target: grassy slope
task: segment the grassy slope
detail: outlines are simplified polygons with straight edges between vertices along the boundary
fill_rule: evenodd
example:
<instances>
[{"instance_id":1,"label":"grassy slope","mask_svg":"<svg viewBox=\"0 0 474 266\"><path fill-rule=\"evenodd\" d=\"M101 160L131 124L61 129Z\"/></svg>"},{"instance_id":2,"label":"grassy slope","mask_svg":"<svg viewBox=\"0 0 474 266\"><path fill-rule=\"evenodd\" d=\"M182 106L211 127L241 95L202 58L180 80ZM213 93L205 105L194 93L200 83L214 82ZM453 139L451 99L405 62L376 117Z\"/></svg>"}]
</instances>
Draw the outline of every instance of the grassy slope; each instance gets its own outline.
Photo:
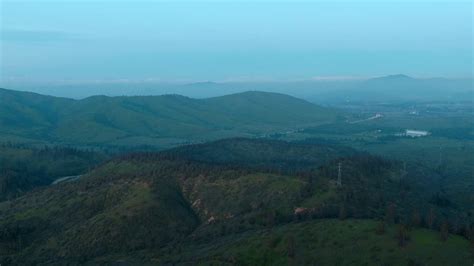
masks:
<instances>
[{"instance_id":1,"label":"grassy slope","mask_svg":"<svg viewBox=\"0 0 474 266\"><path fill-rule=\"evenodd\" d=\"M346 265L471 265L474 259L471 245L464 239L458 236L450 236L446 242L439 241L439 232L423 229L412 229L409 233L410 239L405 247L399 247L396 237L397 226L389 226L384 234L375 234L377 223L371 220L342 220L324 219L299 223L292 223L270 229L261 230L223 237L210 243L197 244L192 242L186 243L179 254L170 254L156 259L161 262L184 264L197 262L201 265L235 265ZM289 242L292 237L294 244L294 257L289 256Z\"/></svg>"}]
</instances>

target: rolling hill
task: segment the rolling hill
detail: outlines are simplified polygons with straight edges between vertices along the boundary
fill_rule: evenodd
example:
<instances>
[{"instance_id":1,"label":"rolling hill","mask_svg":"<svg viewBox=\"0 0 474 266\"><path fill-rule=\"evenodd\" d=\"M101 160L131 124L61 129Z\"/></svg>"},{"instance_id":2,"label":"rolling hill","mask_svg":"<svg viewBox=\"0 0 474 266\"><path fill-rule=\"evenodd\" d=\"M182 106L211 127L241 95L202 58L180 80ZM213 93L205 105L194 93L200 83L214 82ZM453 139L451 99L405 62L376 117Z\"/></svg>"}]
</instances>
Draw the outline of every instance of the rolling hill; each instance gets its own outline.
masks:
<instances>
[{"instance_id":1,"label":"rolling hill","mask_svg":"<svg viewBox=\"0 0 474 266\"><path fill-rule=\"evenodd\" d=\"M27 140L79 145L148 145L166 147L182 143L237 136L255 136L265 133L298 128L309 125L316 125L331 122L337 119L338 113L332 109L320 107L300 99L276 93L248 92L206 99L194 99L177 95L120 97L93 96L82 100L75 100L0 89L0 137L5 140Z\"/></svg>"},{"instance_id":2,"label":"rolling hill","mask_svg":"<svg viewBox=\"0 0 474 266\"><path fill-rule=\"evenodd\" d=\"M112 263L158 265L217 264L221 265L250 264L295 265L319 263L323 265L346 264L385 264L395 261L400 264L445 265L450 262L463 265L472 261L470 242L461 236L445 233L445 239L435 230L442 226L443 217L439 214L435 221L411 222L409 210L418 206L421 211L424 203L404 205L423 190L413 186L408 189L398 178L398 163L364 154L355 154L343 149L312 144L294 144L275 141L234 139L180 148L158 153L142 153L125 155L107 162L77 180L37 189L13 200L0 202L0 264L9 265L108 264ZM344 178L342 187L336 185L334 166L341 160L344 164ZM256 149L270 157L254 163ZM298 164L301 171L286 167L288 160ZM215 164L211 161L221 155L226 151L230 154ZM330 148L335 152L328 158L320 156ZM248 155L241 153L241 149L248 149Z\"/></svg>"}]
</instances>

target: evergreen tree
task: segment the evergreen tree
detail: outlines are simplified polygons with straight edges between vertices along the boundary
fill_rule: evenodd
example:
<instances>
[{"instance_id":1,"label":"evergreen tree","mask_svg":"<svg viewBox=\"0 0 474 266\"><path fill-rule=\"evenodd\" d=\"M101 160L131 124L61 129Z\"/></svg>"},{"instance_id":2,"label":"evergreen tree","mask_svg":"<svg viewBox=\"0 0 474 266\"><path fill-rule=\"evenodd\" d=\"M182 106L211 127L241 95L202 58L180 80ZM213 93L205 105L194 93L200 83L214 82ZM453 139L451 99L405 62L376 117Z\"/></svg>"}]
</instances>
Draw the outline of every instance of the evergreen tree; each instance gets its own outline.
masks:
<instances>
[{"instance_id":1,"label":"evergreen tree","mask_svg":"<svg viewBox=\"0 0 474 266\"><path fill-rule=\"evenodd\" d=\"M402 247L406 246L407 242L409 239L408 231L405 225L404 224L400 224L398 227L397 234L398 245L401 247Z\"/></svg>"},{"instance_id":2,"label":"evergreen tree","mask_svg":"<svg viewBox=\"0 0 474 266\"><path fill-rule=\"evenodd\" d=\"M440 229L440 235L441 239L443 242L447 240L449 235L449 225L447 221L445 221L441 224Z\"/></svg>"},{"instance_id":3,"label":"evergreen tree","mask_svg":"<svg viewBox=\"0 0 474 266\"><path fill-rule=\"evenodd\" d=\"M418 210L414 210L412 215L411 224L414 227L419 227L421 224L421 216Z\"/></svg>"},{"instance_id":4,"label":"evergreen tree","mask_svg":"<svg viewBox=\"0 0 474 266\"><path fill-rule=\"evenodd\" d=\"M395 205L394 203L390 203L386 210L385 219L386 223L389 224L394 224L395 222Z\"/></svg>"},{"instance_id":5,"label":"evergreen tree","mask_svg":"<svg viewBox=\"0 0 474 266\"><path fill-rule=\"evenodd\" d=\"M433 229L434 227L436 216L435 212L433 208L430 208L429 213L427 215L426 221L428 228Z\"/></svg>"}]
</instances>

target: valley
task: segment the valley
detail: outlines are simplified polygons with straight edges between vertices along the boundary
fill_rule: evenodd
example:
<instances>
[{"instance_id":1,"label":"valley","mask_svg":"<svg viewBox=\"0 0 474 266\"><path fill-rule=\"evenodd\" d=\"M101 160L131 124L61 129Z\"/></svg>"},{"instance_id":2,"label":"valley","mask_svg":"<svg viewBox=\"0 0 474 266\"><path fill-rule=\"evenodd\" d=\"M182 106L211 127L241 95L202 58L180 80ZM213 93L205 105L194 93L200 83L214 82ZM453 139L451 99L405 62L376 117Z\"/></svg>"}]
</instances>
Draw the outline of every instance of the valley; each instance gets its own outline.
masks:
<instances>
[{"instance_id":1,"label":"valley","mask_svg":"<svg viewBox=\"0 0 474 266\"><path fill-rule=\"evenodd\" d=\"M474 168L472 130L468 127L470 115L457 110L468 107L464 103L450 104L418 103L409 108L404 104L377 105L355 104L322 107L292 97L270 93L252 92L202 100L194 100L180 96L140 97L95 97L81 101L4 91L10 97L8 110L22 111L14 124L3 114L1 159L2 163L0 205L0 262L5 265L68 264L98 264L106 262L159 265L187 265L191 263L230 265L267 264L271 265L306 264L317 261L323 264L416 264L444 265L448 263L467 264L473 259L474 185L472 175ZM399 135L407 129L427 130L428 136L414 137ZM21 126L25 117L36 117L36 127ZM182 141L163 144L168 135L176 134ZM85 119L72 130L67 119ZM233 131L230 135L216 134L224 131ZM120 134L130 134L121 142ZM84 137L76 132L89 132ZM131 120L137 126L128 127Z\"/></svg>"}]
</instances>

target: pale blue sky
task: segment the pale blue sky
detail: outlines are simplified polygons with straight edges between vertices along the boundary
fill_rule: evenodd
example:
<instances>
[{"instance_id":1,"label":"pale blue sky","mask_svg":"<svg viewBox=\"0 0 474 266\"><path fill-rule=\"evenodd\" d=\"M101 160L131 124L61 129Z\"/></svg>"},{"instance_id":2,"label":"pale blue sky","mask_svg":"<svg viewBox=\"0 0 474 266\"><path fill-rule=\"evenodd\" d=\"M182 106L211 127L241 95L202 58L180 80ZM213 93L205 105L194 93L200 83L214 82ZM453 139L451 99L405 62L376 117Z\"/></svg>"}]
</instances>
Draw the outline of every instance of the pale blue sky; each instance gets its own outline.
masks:
<instances>
[{"instance_id":1,"label":"pale blue sky","mask_svg":"<svg viewBox=\"0 0 474 266\"><path fill-rule=\"evenodd\" d=\"M221 3L217 2L109 1L56 1L1 1L1 76L4 81L67 80L83 81L120 79L141 80L147 79L171 81L178 80L218 80L275 79L279 80L304 79L321 76L367 77L398 73L424 77L438 76L453 77L472 76L472 33L472 2L452 3L440 1L374 3L338 2L334 3L310 2L289 3L268 1Z\"/></svg>"}]
</instances>

